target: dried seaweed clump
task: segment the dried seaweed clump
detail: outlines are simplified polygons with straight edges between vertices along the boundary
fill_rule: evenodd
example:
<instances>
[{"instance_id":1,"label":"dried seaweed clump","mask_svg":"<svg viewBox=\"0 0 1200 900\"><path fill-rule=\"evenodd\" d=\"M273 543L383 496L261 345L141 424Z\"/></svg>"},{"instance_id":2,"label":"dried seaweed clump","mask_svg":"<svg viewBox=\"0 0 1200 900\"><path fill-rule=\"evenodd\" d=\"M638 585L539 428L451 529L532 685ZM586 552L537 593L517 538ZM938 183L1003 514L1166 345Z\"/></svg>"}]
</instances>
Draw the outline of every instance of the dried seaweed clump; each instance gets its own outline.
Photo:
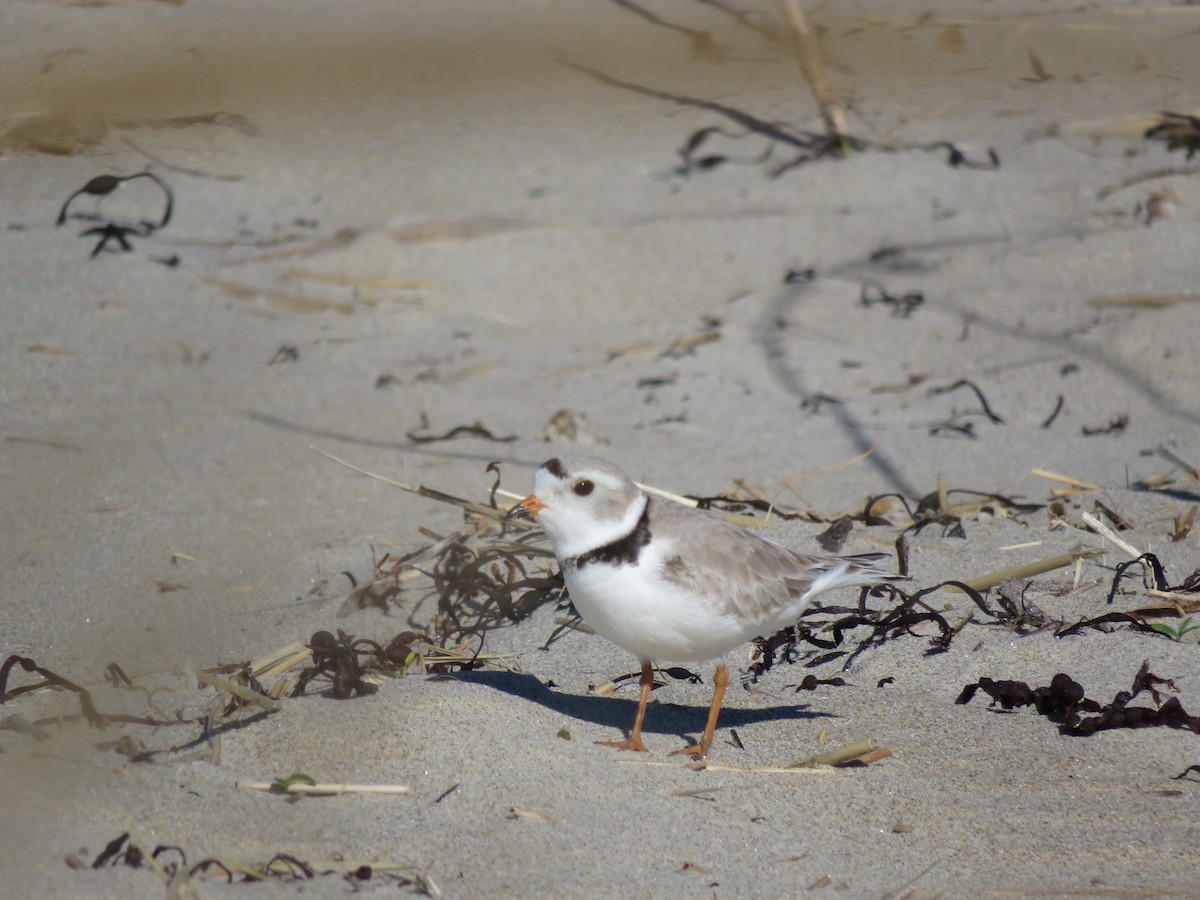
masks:
<instances>
[{"instance_id":1,"label":"dried seaweed clump","mask_svg":"<svg viewBox=\"0 0 1200 900\"><path fill-rule=\"evenodd\" d=\"M1134 677L1131 691L1119 692L1109 704L1103 705L1086 697L1084 689L1065 673L1057 673L1047 687L1030 688L1025 682L984 678L965 686L956 701L960 705L969 703L979 689L992 698L991 706L998 704L1005 710L1032 705L1040 715L1061 723L1062 733L1086 737L1098 731L1119 728L1166 727L1189 730L1200 735L1200 717L1189 715L1175 696L1162 701L1158 687L1177 690L1173 680L1162 678L1150 672L1147 659ZM1155 707L1129 705L1142 691L1150 694Z\"/></svg>"},{"instance_id":2,"label":"dried seaweed clump","mask_svg":"<svg viewBox=\"0 0 1200 900\"><path fill-rule=\"evenodd\" d=\"M341 861L329 862L307 862L285 852L278 853L265 863L207 857L190 866L184 848L174 845L160 844L148 853L141 843L128 832L123 832L107 844L90 865L70 853L65 861L73 869L98 869L120 865L136 869L145 867L148 863L170 887L169 896L196 896L190 885L192 880L215 873L225 878L226 884L233 884L236 876L241 883L268 881L287 883L308 881L320 876L340 874L354 892L362 889L359 883L373 880L384 881L401 889L412 888L429 896L441 896L440 888L427 874L410 865L393 863L372 864Z\"/></svg>"},{"instance_id":3,"label":"dried seaweed clump","mask_svg":"<svg viewBox=\"0 0 1200 900\"><path fill-rule=\"evenodd\" d=\"M920 637L913 628L930 622L939 632L930 639L928 654L944 652L969 618L957 627L952 627L943 616L925 603L923 597L949 584L959 587L986 609L980 593L958 582L945 582L909 595L897 586L889 584L861 589L859 607L818 606L806 611L797 625L783 629L772 636L755 640L752 662L748 668L750 680L755 681L778 661L791 663L802 662L809 668L844 658L842 671L848 671L859 654L905 635ZM841 649L848 633L860 627L870 629L851 651ZM884 595L895 602L889 607L873 610L865 605L868 596ZM808 644L818 649L803 653L801 644ZM829 615L837 616L832 619L816 618Z\"/></svg>"},{"instance_id":4,"label":"dried seaweed clump","mask_svg":"<svg viewBox=\"0 0 1200 900\"><path fill-rule=\"evenodd\" d=\"M412 489L425 496L465 508L468 520L461 529L444 536L422 527L421 532L433 541L397 559L387 555L375 562L372 580L354 588L342 611L377 606L385 609L400 599L404 583L413 579L427 578L427 588L410 612L410 616L431 600L437 609L425 626L425 639L441 647L460 644L464 639L480 637L493 627L520 622L542 604L558 597L563 585L561 576L533 569L532 562L552 560L549 550L534 543L538 535L530 532L514 535L509 532L522 526L504 518L503 512L495 506L494 491L500 483L495 482L491 506L467 501L425 487Z\"/></svg>"}]
</instances>

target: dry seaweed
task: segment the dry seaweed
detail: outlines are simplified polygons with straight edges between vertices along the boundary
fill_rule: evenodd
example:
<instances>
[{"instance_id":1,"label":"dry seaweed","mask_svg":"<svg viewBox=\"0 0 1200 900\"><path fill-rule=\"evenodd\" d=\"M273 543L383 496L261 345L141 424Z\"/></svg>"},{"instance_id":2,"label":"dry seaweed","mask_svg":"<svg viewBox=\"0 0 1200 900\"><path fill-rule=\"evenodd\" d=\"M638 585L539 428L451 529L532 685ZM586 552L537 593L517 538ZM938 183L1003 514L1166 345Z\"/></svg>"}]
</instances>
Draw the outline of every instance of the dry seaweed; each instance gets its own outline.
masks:
<instances>
[{"instance_id":1,"label":"dry seaweed","mask_svg":"<svg viewBox=\"0 0 1200 900\"><path fill-rule=\"evenodd\" d=\"M1057 397L1056 404L1050 414L1042 423L1040 427L1048 430L1064 408L1065 399L1064 395L1060 394Z\"/></svg>"},{"instance_id":2,"label":"dry seaweed","mask_svg":"<svg viewBox=\"0 0 1200 900\"><path fill-rule=\"evenodd\" d=\"M701 58L716 62L723 62L726 58L726 53L720 49L710 33L667 20L631 0L609 0L614 4L629 11L652 24L684 35L690 42L692 55L697 58Z\"/></svg>"},{"instance_id":3,"label":"dry seaweed","mask_svg":"<svg viewBox=\"0 0 1200 900\"><path fill-rule=\"evenodd\" d=\"M782 281L783 285L804 284L815 280L818 276L817 270L813 267L791 267L785 271Z\"/></svg>"},{"instance_id":4,"label":"dry seaweed","mask_svg":"<svg viewBox=\"0 0 1200 900\"><path fill-rule=\"evenodd\" d=\"M414 667L426 674L439 674L476 669L488 663L512 670L517 670L515 663L506 657L482 654L482 637L474 650L469 650L469 640L459 641L455 647L450 645L451 631L443 629L440 644L429 641L431 625L424 635L405 630L384 643L364 638L355 638L339 629L336 637L328 631L314 632L307 646L311 653L312 665L302 670L290 697L303 696L311 682L319 678L328 680L331 695L336 699L347 699L376 693L380 679L401 674Z\"/></svg>"},{"instance_id":5,"label":"dry seaweed","mask_svg":"<svg viewBox=\"0 0 1200 900\"><path fill-rule=\"evenodd\" d=\"M1128 425L1130 417L1126 414L1119 414L1110 419L1106 425L1093 427L1085 426L1081 426L1081 434L1086 437L1113 434L1119 434L1124 432Z\"/></svg>"},{"instance_id":6,"label":"dry seaweed","mask_svg":"<svg viewBox=\"0 0 1200 900\"><path fill-rule=\"evenodd\" d=\"M95 871L109 866L124 865L135 869L150 866L172 888L171 896L186 896L179 889L195 878L216 869L231 885L239 875L242 883L265 881L290 882L311 880L317 877L340 874L348 880L367 880L375 876L388 879L398 887L412 887L430 896L441 897L441 891L427 873L409 865L393 863L369 863L340 859L330 862L309 862L284 852L277 853L264 863L231 861L215 857L207 857L189 867L187 853L178 845L159 844L149 854L129 832L124 832L107 844L90 865Z\"/></svg>"},{"instance_id":7,"label":"dry seaweed","mask_svg":"<svg viewBox=\"0 0 1200 900\"><path fill-rule=\"evenodd\" d=\"M291 697L303 696L309 683L318 678L329 679L331 696L338 700L374 694L379 687L366 679L372 663L378 667L391 662L383 645L368 639L355 639L338 628L337 637L325 630L314 632L308 643L312 656L312 666L302 670Z\"/></svg>"},{"instance_id":8,"label":"dry seaweed","mask_svg":"<svg viewBox=\"0 0 1200 900\"><path fill-rule=\"evenodd\" d=\"M411 443L420 445L448 441L463 437L474 437L498 443L508 443L518 440L518 435L496 436L479 421L469 425L463 425L454 427L442 434L428 434L429 423L426 414L421 413L421 423L418 429L406 432L406 436Z\"/></svg>"},{"instance_id":9,"label":"dry seaweed","mask_svg":"<svg viewBox=\"0 0 1200 900\"><path fill-rule=\"evenodd\" d=\"M279 711L280 706L257 679L249 662L245 661L201 670L196 673L197 680L227 694L229 698L226 703L221 715L227 717L238 711L252 706L271 712Z\"/></svg>"},{"instance_id":10,"label":"dry seaweed","mask_svg":"<svg viewBox=\"0 0 1200 900\"><path fill-rule=\"evenodd\" d=\"M817 543L827 552L833 554L840 553L843 545L853 526L853 519L848 516L843 516L834 522L823 532L816 536ZM906 574L903 568L900 574Z\"/></svg>"},{"instance_id":11,"label":"dry seaweed","mask_svg":"<svg viewBox=\"0 0 1200 900\"><path fill-rule=\"evenodd\" d=\"M786 123L768 121L726 104L649 87L625 81L595 69L561 59L561 64L607 85L684 106L701 109L720 115L742 130L732 132L712 125L693 132L678 151L681 161L673 173L685 177L698 172L710 171L726 163L763 164L769 161L778 146L797 151L794 157L769 169L768 176L774 178L802 165L824 158L845 158L853 151L906 152L910 151L945 152L947 164L953 168L992 170L999 168L1000 160L994 150L988 150L986 161L972 159L950 141L938 141L922 144L881 144L839 133L822 134L797 129ZM742 159L705 151L705 146L714 135L733 140L754 136L766 138L766 146L760 154Z\"/></svg>"},{"instance_id":12,"label":"dry seaweed","mask_svg":"<svg viewBox=\"0 0 1200 900\"><path fill-rule=\"evenodd\" d=\"M881 283L874 281L868 281L863 283L860 293L860 303L864 308L879 305L890 307L892 318L909 318L914 310L923 304L925 300L924 292L918 291L910 291L900 295L891 294Z\"/></svg>"},{"instance_id":13,"label":"dry seaweed","mask_svg":"<svg viewBox=\"0 0 1200 900\"><path fill-rule=\"evenodd\" d=\"M997 493L960 488L941 488L926 494L918 500L915 510L910 504L909 498L899 493L892 493L870 496L865 503L862 512L852 517L869 525L893 525L889 519L873 513L880 501L892 499L899 500L912 522L901 535L910 531L917 533L930 525L939 524L944 528L943 537L965 537L960 518L955 513L983 509L992 504L1013 515L1025 515L1041 510L1046 504L1027 501ZM950 498L962 495L976 500L949 503Z\"/></svg>"},{"instance_id":14,"label":"dry seaweed","mask_svg":"<svg viewBox=\"0 0 1200 900\"><path fill-rule=\"evenodd\" d=\"M162 687L152 689L133 682L118 663L112 661L104 671L104 677L112 686L120 689L142 693L145 697L146 704L160 716L165 719L168 715L154 703L155 694L168 690Z\"/></svg>"},{"instance_id":15,"label":"dry seaweed","mask_svg":"<svg viewBox=\"0 0 1200 900\"><path fill-rule=\"evenodd\" d=\"M1059 628L1055 633L1056 637L1061 638L1078 635L1087 627L1108 634L1111 629L1104 626L1115 625L1128 625L1134 630L1150 634L1158 632L1136 615L1124 612L1115 612L1079 621L1069 626Z\"/></svg>"},{"instance_id":16,"label":"dry seaweed","mask_svg":"<svg viewBox=\"0 0 1200 900\"><path fill-rule=\"evenodd\" d=\"M689 495L684 498L700 509L748 516L750 511L761 512L769 516L783 520L803 519L813 522L814 516L809 512L783 507L760 497L731 496L724 494L713 496ZM742 483L743 491L748 489Z\"/></svg>"},{"instance_id":17,"label":"dry seaweed","mask_svg":"<svg viewBox=\"0 0 1200 900\"><path fill-rule=\"evenodd\" d=\"M910 531L915 535L930 525L942 525L942 538L966 539L966 532L960 517L949 513L937 512L932 510L918 511L918 518L902 532L902 536Z\"/></svg>"},{"instance_id":18,"label":"dry seaweed","mask_svg":"<svg viewBox=\"0 0 1200 900\"><path fill-rule=\"evenodd\" d=\"M521 539L502 543L494 538L484 547L474 546L467 538L447 543L436 556L432 567L424 572L432 581L432 594L436 597L439 615L431 625L439 633L456 640L482 633L500 624L514 624L524 619L545 602L558 597L562 587L561 573L555 576L529 574L526 565L528 558L545 558L549 552L526 543L533 535L525 535Z\"/></svg>"},{"instance_id":19,"label":"dry seaweed","mask_svg":"<svg viewBox=\"0 0 1200 900\"><path fill-rule=\"evenodd\" d=\"M975 394L982 408L982 414L994 424L1000 425L1005 424L1004 420L991 409L983 392L974 382L967 379L961 379L945 387L934 387L929 389L929 396L935 396L955 391L963 387L967 387Z\"/></svg>"},{"instance_id":20,"label":"dry seaweed","mask_svg":"<svg viewBox=\"0 0 1200 900\"><path fill-rule=\"evenodd\" d=\"M397 602L402 590L401 581L407 572L418 573L406 568L406 564L423 552L425 548L393 560L389 552L377 558L372 545L373 575L370 580L360 584L351 572L342 572L351 583L352 589L339 610L339 615L345 615L353 611L374 608L386 611L392 603Z\"/></svg>"},{"instance_id":21,"label":"dry seaweed","mask_svg":"<svg viewBox=\"0 0 1200 900\"><path fill-rule=\"evenodd\" d=\"M1115 567L1113 580L1106 602L1111 605L1117 593L1122 579L1128 570L1134 566L1141 566L1143 578L1143 587L1170 593L1173 589L1169 587L1162 564L1154 554L1147 552L1133 559L1120 563ZM1189 590L1182 586L1174 590L1182 589ZM1153 583L1147 583L1147 578L1151 579Z\"/></svg>"},{"instance_id":22,"label":"dry seaweed","mask_svg":"<svg viewBox=\"0 0 1200 900\"><path fill-rule=\"evenodd\" d=\"M1146 659L1135 676L1130 691L1117 693L1109 704L1103 705L1086 697L1084 689L1064 672L1056 674L1048 687L1030 688L1026 682L985 678L965 686L955 702L960 705L969 703L979 689L991 697L990 707L998 704L1005 710L1032 705L1039 714L1060 723L1060 730L1065 734L1087 736L1098 731L1119 728L1167 727L1188 730L1200 735L1200 717L1189 715L1175 696L1163 702L1158 688L1177 690L1173 681L1151 673ZM1128 706L1142 692L1149 694L1155 706ZM1089 717L1084 713L1097 713Z\"/></svg>"},{"instance_id":23,"label":"dry seaweed","mask_svg":"<svg viewBox=\"0 0 1200 900\"><path fill-rule=\"evenodd\" d=\"M1191 160L1200 152L1200 117L1181 113L1165 111L1161 115L1160 121L1144 132L1144 139L1162 141L1166 143L1168 151L1179 150L1185 151L1185 158Z\"/></svg>"},{"instance_id":24,"label":"dry seaweed","mask_svg":"<svg viewBox=\"0 0 1200 900\"><path fill-rule=\"evenodd\" d=\"M130 721L133 717L118 717L102 715L96 710L89 691L52 671L38 665L33 659L11 654L0 667L0 705L18 696L50 686L61 688L76 693L79 699L82 717L95 727L103 729L113 720ZM7 686L10 673L18 664L25 672L33 672L42 677L43 681L36 684L17 687L9 690ZM136 720L150 724L160 724L150 720ZM44 723L36 722L39 726Z\"/></svg>"},{"instance_id":25,"label":"dry seaweed","mask_svg":"<svg viewBox=\"0 0 1200 900\"><path fill-rule=\"evenodd\" d=\"M361 468L334 455L315 447L309 447L315 452L358 473L406 491L426 498L460 507L468 513L504 524L506 528L510 527L532 529L532 525L516 520L506 519L504 513L493 507L456 497L438 490L419 485L411 485L385 477Z\"/></svg>"},{"instance_id":26,"label":"dry seaweed","mask_svg":"<svg viewBox=\"0 0 1200 900\"><path fill-rule=\"evenodd\" d=\"M995 599L1000 609L995 615L998 623L1019 635L1025 636L1043 630L1053 623L1061 626L1062 622L1052 623L1044 611L1028 600L1026 595L1032 586L1032 582L1026 582L1018 587L1019 582L1013 578L1001 583L997 591Z\"/></svg>"},{"instance_id":27,"label":"dry seaweed","mask_svg":"<svg viewBox=\"0 0 1200 900\"><path fill-rule=\"evenodd\" d=\"M1185 515L1181 516L1177 515L1173 516L1173 528L1171 536L1172 542L1177 543L1185 539L1190 533L1195 522L1197 507L1192 506Z\"/></svg>"},{"instance_id":28,"label":"dry seaweed","mask_svg":"<svg viewBox=\"0 0 1200 900\"><path fill-rule=\"evenodd\" d=\"M132 252L131 237L146 238L169 224L173 213L174 198L171 189L161 178L148 170L128 176L103 175L92 178L82 187L73 192L64 203L56 220L56 228L71 220L78 220L88 223L98 223L80 232L81 237L96 236L100 238L89 257L93 259L106 250L112 241L116 242L120 252ZM160 188L164 196L164 207L158 220L143 218L135 222L123 222L108 218L97 212L88 213L70 212L70 206L75 199L83 195L98 197L107 196L125 184L140 178L150 179Z\"/></svg>"},{"instance_id":29,"label":"dry seaweed","mask_svg":"<svg viewBox=\"0 0 1200 900\"><path fill-rule=\"evenodd\" d=\"M600 685L589 685L587 692L600 695L607 695L613 693L626 684L637 683L643 673L639 670L617 676ZM653 673L666 675L673 679L691 684L703 684L703 679L699 674L682 666L653 666ZM656 677L652 681L651 691L667 685L666 681Z\"/></svg>"},{"instance_id":30,"label":"dry seaweed","mask_svg":"<svg viewBox=\"0 0 1200 900\"><path fill-rule=\"evenodd\" d=\"M509 519L497 503L500 481L498 464L489 464L488 471L497 473L486 504L468 501L426 487L403 484L368 472L318 450L327 457L361 473L425 497L461 507L467 513L468 525L446 536L420 529L433 542L393 561L387 556L376 562L372 581L354 590L347 602L352 608L370 604L386 606L400 595L400 580L419 575L429 578L430 585L421 602L433 599L438 609L426 627L424 641L440 653L446 665L458 664L450 647L480 639L489 628L521 621L542 604L559 598L563 585L561 575L530 570L531 561L552 559L550 551L532 542L539 536L521 521ZM481 662L478 652L468 658ZM527 531L512 537L512 530Z\"/></svg>"},{"instance_id":31,"label":"dry seaweed","mask_svg":"<svg viewBox=\"0 0 1200 900\"><path fill-rule=\"evenodd\" d=\"M840 677L836 677L825 679L821 679L812 674L807 674L799 684L789 685L784 685L783 689L792 689L798 693L802 691L814 691L821 686L834 686L838 687L847 686L849 683Z\"/></svg>"},{"instance_id":32,"label":"dry seaweed","mask_svg":"<svg viewBox=\"0 0 1200 900\"><path fill-rule=\"evenodd\" d=\"M939 633L931 638L926 654L944 652L962 627L972 620L970 616L956 627L952 627L943 616L925 603L923 597L948 585L954 585L966 592L982 609L994 615L978 592L959 582L945 582L909 595L894 585L882 585L862 589L858 608L819 606L806 611L797 625L783 629L771 636L756 639L748 672L749 682L755 682L778 661L790 663L802 662L810 668L844 658L842 671L848 671L861 653L884 644L904 634L917 637L914 627L933 622ZM897 601L890 609L872 610L865 605L867 596L885 594ZM840 650L848 633L861 627L869 628L868 632L852 650ZM826 653L801 653L800 644L808 644ZM810 617L832 615L841 617L823 621L809 621Z\"/></svg>"},{"instance_id":33,"label":"dry seaweed","mask_svg":"<svg viewBox=\"0 0 1200 900\"><path fill-rule=\"evenodd\" d=\"M928 639L927 655L944 652L963 628L977 620L973 612L952 626L943 615L927 605L923 598L939 590L950 589L964 593L987 619L977 621L982 625L998 625L1025 637L1053 627L1057 638L1074 635L1089 627L1104 633L1109 625L1128 625L1143 633L1157 633L1134 613L1113 613L1067 626L1060 620L1053 620L1025 597L1030 585L1019 586L1017 580L988 578L969 581L946 581L910 594L891 584L861 591L858 608L819 606L806 611L797 624L767 637L756 639L747 678L752 683L778 662L803 663L808 669L842 659L842 671L848 671L860 654L906 634L917 637L916 626L933 624L939 632ZM885 592L897 601L893 607L873 611L865 605L868 596ZM983 580L1000 584L995 607L987 603L978 583ZM870 630L849 649L842 649L849 633L861 627ZM1069 553L1050 561L1059 564L1078 557L1080 553ZM804 651L804 644L817 649Z\"/></svg>"}]
</instances>

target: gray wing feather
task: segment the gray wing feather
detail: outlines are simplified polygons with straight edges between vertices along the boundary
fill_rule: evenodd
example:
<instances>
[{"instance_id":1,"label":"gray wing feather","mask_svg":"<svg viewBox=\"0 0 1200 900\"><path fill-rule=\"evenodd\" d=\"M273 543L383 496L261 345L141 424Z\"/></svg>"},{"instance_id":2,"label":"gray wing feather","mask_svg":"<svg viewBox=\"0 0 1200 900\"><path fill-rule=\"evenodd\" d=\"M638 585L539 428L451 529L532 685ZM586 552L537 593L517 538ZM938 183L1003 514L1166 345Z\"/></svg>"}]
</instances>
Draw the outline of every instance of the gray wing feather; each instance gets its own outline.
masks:
<instances>
[{"instance_id":1,"label":"gray wing feather","mask_svg":"<svg viewBox=\"0 0 1200 900\"><path fill-rule=\"evenodd\" d=\"M784 607L816 589L810 601L832 585L822 583L822 576L843 570L837 586L876 584L898 578L881 566L888 554L872 553L842 557L805 555L788 549L708 513L651 497L652 536L667 542L669 552L661 573L666 580L698 597L712 597L728 603L742 622L759 622L770 619Z\"/></svg>"}]
</instances>

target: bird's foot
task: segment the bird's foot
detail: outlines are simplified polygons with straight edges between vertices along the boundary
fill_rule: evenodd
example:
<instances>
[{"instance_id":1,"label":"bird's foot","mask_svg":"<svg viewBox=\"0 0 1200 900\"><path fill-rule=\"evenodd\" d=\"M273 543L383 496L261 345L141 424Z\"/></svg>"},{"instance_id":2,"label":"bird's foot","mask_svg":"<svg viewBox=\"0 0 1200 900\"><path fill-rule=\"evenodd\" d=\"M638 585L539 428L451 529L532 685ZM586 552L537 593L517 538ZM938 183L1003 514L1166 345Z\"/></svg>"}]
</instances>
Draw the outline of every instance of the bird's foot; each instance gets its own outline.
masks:
<instances>
[{"instance_id":1,"label":"bird's foot","mask_svg":"<svg viewBox=\"0 0 1200 900\"><path fill-rule=\"evenodd\" d=\"M648 752L648 750L639 736L632 736L622 741L595 741L596 744L613 748L618 750L642 752Z\"/></svg>"},{"instance_id":2,"label":"bird's foot","mask_svg":"<svg viewBox=\"0 0 1200 900\"><path fill-rule=\"evenodd\" d=\"M673 752L669 755L689 756L695 761L705 761L709 748L701 744L694 744Z\"/></svg>"}]
</instances>

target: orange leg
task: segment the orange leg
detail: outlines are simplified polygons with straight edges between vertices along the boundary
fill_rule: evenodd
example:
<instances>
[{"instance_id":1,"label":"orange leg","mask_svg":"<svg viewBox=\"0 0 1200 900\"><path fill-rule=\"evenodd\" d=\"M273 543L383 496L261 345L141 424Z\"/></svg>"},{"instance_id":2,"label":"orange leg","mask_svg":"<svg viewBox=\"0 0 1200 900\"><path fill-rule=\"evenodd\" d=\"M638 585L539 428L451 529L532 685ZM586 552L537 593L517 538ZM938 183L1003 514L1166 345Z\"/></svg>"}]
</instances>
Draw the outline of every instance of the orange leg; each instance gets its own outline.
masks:
<instances>
[{"instance_id":1,"label":"orange leg","mask_svg":"<svg viewBox=\"0 0 1200 900\"><path fill-rule=\"evenodd\" d=\"M649 697L653 686L653 668L650 661L642 662L641 675L639 682L640 690L638 707L634 725L630 736L622 741L596 741L597 744L612 747L616 749L643 752L648 752L641 738L641 732Z\"/></svg>"},{"instance_id":2,"label":"orange leg","mask_svg":"<svg viewBox=\"0 0 1200 900\"><path fill-rule=\"evenodd\" d=\"M714 687L712 700L705 730L699 743L673 752L673 755L689 755L698 760L705 760L712 743L720 709L726 689L730 679L729 669L723 662L716 667L714 674Z\"/></svg>"}]
</instances>

